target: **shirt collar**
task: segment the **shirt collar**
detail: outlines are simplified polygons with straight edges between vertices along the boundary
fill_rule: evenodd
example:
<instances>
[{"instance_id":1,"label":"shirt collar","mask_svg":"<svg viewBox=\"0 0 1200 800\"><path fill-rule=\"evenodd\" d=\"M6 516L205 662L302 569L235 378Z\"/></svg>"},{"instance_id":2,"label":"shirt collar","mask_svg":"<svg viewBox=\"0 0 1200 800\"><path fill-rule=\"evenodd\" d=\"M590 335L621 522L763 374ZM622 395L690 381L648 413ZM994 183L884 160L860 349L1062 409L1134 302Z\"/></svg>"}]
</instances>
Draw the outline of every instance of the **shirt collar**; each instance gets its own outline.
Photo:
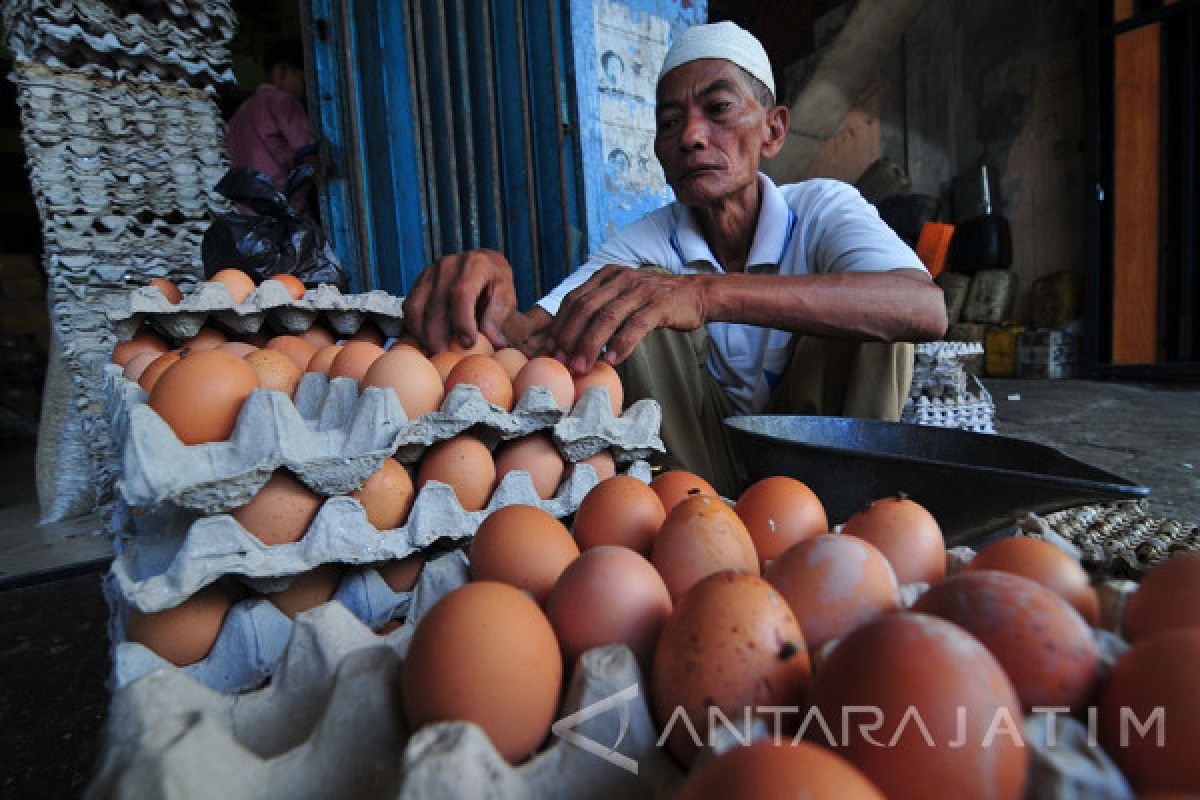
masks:
<instances>
[{"instance_id":1,"label":"shirt collar","mask_svg":"<svg viewBox=\"0 0 1200 800\"><path fill-rule=\"evenodd\" d=\"M746 272L774 271L782 260L795 225L795 217L782 193L769 177L759 172L759 180L762 193L762 203L754 237L746 265ZM679 217L671 243L684 265L707 264L713 271L722 271L706 240L691 209L681 204ZM756 267L768 269L750 269Z\"/></svg>"}]
</instances>

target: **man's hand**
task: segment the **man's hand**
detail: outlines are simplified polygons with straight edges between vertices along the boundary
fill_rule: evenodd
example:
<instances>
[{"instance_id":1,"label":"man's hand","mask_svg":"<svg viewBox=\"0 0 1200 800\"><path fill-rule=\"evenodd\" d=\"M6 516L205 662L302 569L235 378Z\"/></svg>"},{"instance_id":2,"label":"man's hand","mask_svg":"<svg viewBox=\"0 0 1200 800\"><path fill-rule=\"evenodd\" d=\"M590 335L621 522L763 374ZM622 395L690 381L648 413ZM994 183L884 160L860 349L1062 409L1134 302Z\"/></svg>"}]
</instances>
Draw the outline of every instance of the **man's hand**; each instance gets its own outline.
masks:
<instances>
[{"instance_id":1,"label":"man's hand","mask_svg":"<svg viewBox=\"0 0 1200 800\"><path fill-rule=\"evenodd\" d=\"M434 353L447 350L454 339L464 349L474 345L478 334L483 333L497 349L509 345L504 328L510 324L510 317L517 312L517 301L511 268L501 254L488 250L478 250L443 257L424 270L404 301L405 324L407 331Z\"/></svg>"},{"instance_id":2,"label":"man's hand","mask_svg":"<svg viewBox=\"0 0 1200 800\"><path fill-rule=\"evenodd\" d=\"M586 282L567 295L546 332L544 348L578 374L588 371L602 355L608 364L616 364L628 357L638 343L653 330L665 327L683 331L695 330L707 321L706 276L669 274L654 270L608 265L599 270Z\"/></svg>"}]
</instances>

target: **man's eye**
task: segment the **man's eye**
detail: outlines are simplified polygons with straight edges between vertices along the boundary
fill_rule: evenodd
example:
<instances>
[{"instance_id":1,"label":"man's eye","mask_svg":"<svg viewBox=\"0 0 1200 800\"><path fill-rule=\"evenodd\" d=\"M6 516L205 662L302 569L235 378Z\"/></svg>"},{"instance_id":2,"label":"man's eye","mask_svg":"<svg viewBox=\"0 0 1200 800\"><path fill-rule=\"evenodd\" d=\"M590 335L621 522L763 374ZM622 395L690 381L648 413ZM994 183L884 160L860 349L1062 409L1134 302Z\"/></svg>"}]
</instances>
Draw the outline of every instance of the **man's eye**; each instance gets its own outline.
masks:
<instances>
[{"instance_id":1,"label":"man's eye","mask_svg":"<svg viewBox=\"0 0 1200 800\"><path fill-rule=\"evenodd\" d=\"M674 119L663 119L658 121L658 130L665 131L672 129L678 121Z\"/></svg>"},{"instance_id":2,"label":"man's eye","mask_svg":"<svg viewBox=\"0 0 1200 800\"><path fill-rule=\"evenodd\" d=\"M732 106L732 102L728 101L713 102L709 107L710 113L719 114L729 110Z\"/></svg>"}]
</instances>

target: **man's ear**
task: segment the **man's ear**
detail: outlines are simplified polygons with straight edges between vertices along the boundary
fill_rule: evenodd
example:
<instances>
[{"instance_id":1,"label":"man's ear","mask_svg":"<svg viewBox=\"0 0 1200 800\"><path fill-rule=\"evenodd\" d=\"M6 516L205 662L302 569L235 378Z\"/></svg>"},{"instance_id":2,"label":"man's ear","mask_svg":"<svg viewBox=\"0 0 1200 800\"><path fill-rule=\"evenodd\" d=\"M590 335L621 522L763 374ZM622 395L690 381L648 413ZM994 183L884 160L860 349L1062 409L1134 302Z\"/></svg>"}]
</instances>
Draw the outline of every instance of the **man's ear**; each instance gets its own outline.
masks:
<instances>
[{"instance_id":1,"label":"man's ear","mask_svg":"<svg viewBox=\"0 0 1200 800\"><path fill-rule=\"evenodd\" d=\"M766 128L766 135L761 150L761 157L765 159L777 155L785 143L790 118L789 109L783 105L776 105L766 110L765 124Z\"/></svg>"}]
</instances>

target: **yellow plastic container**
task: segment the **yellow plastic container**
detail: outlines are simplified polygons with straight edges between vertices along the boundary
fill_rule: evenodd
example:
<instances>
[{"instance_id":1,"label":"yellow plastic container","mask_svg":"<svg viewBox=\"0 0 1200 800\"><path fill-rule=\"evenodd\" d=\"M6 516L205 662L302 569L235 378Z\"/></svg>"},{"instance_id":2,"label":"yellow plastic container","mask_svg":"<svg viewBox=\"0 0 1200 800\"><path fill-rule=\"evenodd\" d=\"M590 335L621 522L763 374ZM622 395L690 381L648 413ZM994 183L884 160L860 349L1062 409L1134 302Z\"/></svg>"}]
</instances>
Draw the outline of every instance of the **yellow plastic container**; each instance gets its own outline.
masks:
<instances>
[{"instance_id":1,"label":"yellow plastic container","mask_svg":"<svg viewBox=\"0 0 1200 800\"><path fill-rule=\"evenodd\" d=\"M1003 378L1016 376L1018 365L1018 336L1027 330L1024 326L1010 321L988 330L984 337L984 366L987 377Z\"/></svg>"}]
</instances>

